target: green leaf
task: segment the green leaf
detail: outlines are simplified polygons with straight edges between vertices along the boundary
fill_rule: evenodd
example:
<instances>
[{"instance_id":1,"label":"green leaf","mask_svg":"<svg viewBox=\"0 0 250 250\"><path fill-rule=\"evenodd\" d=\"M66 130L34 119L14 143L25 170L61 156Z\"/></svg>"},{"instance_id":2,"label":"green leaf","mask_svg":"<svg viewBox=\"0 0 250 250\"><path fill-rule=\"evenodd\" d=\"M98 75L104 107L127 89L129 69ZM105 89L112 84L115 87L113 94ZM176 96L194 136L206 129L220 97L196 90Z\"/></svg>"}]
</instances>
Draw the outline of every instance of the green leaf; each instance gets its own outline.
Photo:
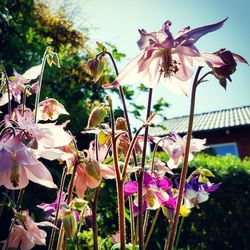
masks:
<instances>
[{"instance_id":1,"label":"green leaf","mask_svg":"<svg viewBox=\"0 0 250 250\"><path fill-rule=\"evenodd\" d=\"M98 47L98 49L100 49L102 51L107 52L108 51L106 47L102 44L100 42L96 41L96 43Z\"/></svg>"},{"instance_id":2,"label":"green leaf","mask_svg":"<svg viewBox=\"0 0 250 250\"><path fill-rule=\"evenodd\" d=\"M214 177L214 174L212 173L213 172L205 168L201 168L201 169L196 170L199 171L197 172L207 177Z\"/></svg>"}]
</instances>

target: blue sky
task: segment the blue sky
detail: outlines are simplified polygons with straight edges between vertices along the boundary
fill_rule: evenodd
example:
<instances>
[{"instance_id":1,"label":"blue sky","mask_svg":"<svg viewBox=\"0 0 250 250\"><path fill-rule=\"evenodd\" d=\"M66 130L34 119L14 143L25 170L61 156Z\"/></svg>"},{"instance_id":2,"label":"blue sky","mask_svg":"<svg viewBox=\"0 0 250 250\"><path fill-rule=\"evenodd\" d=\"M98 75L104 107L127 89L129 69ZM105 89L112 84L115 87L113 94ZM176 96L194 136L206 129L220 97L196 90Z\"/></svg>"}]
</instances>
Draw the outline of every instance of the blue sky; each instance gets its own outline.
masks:
<instances>
[{"instance_id":1,"label":"blue sky","mask_svg":"<svg viewBox=\"0 0 250 250\"><path fill-rule=\"evenodd\" d=\"M224 26L219 30L202 37L196 44L198 48L201 52L214 52L221 48L226 48L245 57L245 59L250 63L250 33L249 29L250 23L250 0L214 0L204 1L192 0L183 1L156 0L152 1L146 0L108 0L104 1L96 0L71 0L68 7L75 11L74 16L76 23L80 23L92 28L89 33L90 39L90 43L94 46L96 39L100 42L108 41L116 45L119 51L125 53L127 57L119 67L120 71L127 62L140 53L136 43L139 37L138 29L143 28L149 31L158 31L165 20L172 20L171 32L174 34L188 25L193 28L217 22L227 17L229 17ZM228 84L227 92L211 77L208 82L202 84L198 89L195 113L204 112L246 105L250 105L250 67L244 64L238 64L237 72L232 76L233 82ZM162 83L154 91L154 99L162 97L171 104L171 108L166 111L166 117L188 115L190 99L189 97L178 96L169 91ZM139 102L146 104L146 97L142 94L138 94L135 99Z\"/></svg>"}]
</instances>

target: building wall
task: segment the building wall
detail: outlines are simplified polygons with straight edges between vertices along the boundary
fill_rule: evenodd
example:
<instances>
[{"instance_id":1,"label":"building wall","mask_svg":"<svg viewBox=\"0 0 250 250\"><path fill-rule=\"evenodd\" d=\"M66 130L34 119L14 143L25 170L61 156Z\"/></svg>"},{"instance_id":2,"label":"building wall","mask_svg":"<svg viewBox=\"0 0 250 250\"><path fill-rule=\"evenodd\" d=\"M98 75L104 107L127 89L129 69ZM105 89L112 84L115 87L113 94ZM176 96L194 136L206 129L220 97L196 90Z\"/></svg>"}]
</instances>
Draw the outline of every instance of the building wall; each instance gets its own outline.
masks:
<instances>
[{"instance_id":1,"label":"building wall","mask_svg":"<svg viewBox=\"0 0 250 250\"><path fill-rule=\"evenodd\" d=\"M237 128L231 128L227 129L213 130L202 132L194 132L193 135L196 138L207 138L207 145L213 144L232 143L234 142L237 143L239 156L242 159L247 156L250 156L250 127L239 127Z\"/></svg>"}]
</instances>

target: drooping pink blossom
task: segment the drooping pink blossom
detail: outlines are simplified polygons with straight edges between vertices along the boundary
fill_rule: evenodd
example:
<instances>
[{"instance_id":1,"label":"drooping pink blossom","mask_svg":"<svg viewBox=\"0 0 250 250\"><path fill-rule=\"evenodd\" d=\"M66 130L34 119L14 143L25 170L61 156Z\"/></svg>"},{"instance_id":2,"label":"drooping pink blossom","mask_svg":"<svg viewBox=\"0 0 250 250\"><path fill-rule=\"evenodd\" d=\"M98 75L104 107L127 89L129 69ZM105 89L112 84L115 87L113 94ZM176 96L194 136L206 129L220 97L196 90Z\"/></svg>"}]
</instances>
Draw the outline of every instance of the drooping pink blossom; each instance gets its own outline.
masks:
<instances>
[{"instance_id":1,"label":"drooping pink blossom","mask_svg":"<svg viewBox=\"0 0 250 250\"><path fill-rule=\"evenodd\" d=\"M37 120L40 121L55 120L62 114L69 115L69 114L61 103L59 103L56 99L52 98L46 98L46 99L39 103L38 107Z\"/></svg>"},{"instance_id":2,"label":"drooping pink blossom","mask_svg":"<svg viewBox=\"0 0 250 250\"><path fill-rule=\"evenodd\" d=\"M39 161L36 158L30 149L25 146L21 141L22 134L20 133L15 136L12 136L8 138L2 138L0 141L0 159L1 157L0 166L0 185L4 185L6 188L14 190L15 189L21 189L27 186L30 180L41 185L51 188L57 188L53 181L52 177L48 169Z\"/></svg>"},{"instance_id":3,"label":"drooping pink blossom","mask_svg":"<svg viewBox=\"0 0 250 250\"><path fill-rule=\"evenodd\" d=\"M36 245L46 245L46 239L47 233L43 230L38 228L38 226L55 226L51 223L46 221L38 223L35 223L29 215L29 211L25 210L23 212L22 210L20 217L16 222L11 232L9 241L8 246L8 248L13 248L17 249L19 246L21 250L27 250L31 249ZM6 240L5 239L4 244L6 244Z\"/></svg>"},{"instance_id":4,"label":"drooping pink blossom","mask_svg":"<svg viewBox=\"0 0 250 250\"><path fill-rule=\"evenodd\" d=\"M186 136L183 137L183 138L179 136L176 132L172 131L170 131L167 136L163 138L157 137L151 137L150 139L156 143L159 142L159 146L163 149L163 151L167 152L170 157L170 158L167 163L168 167L172 168L176 168L184 157L186 145ZM189 161L193 159L192 151L193 152L198 152L206 148L205 143L206 143L206 139L193 139L195 138L191 139L191 140L188 159L189 159Z\"/></svg>"}]
</instances>

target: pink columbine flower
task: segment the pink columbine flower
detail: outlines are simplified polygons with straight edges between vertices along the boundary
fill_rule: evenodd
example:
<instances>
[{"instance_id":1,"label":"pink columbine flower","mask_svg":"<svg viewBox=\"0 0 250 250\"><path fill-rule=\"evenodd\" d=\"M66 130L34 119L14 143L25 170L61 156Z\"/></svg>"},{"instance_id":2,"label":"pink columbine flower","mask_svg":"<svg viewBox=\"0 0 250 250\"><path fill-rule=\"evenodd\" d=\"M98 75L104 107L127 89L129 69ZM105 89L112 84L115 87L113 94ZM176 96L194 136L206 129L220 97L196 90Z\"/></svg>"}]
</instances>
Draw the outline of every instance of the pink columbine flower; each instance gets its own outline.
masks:
<instances>
[{"instance_id":1,"label":"pink columbine flower","mask_svg":"<svg viewBox=\"0 0 250 250\"><path fill-rule=\"evenodd\" d=\"M13 227L13 229L10 236L8 247L10 248L14 248L16 249L20 247L21 250L27 250L31 249L36 245L46 245L46 239L47 233L43 230L38 228L38 226L54 226L53 224L49 222L45 222L35 223L29 215L28 210L27 212L26 210L21 212L20 219L17 219L16 223ZM6 245L6 240L4 242Z\"/></svg>"},{"instance_id":2,"label":"pink columbine flower","mask_svg":"<svg viewBox=\"0 0 250 250\"><path fill-rule=\"evenodd\" d=\"M210 32L212 32L222 27L226 19L214 24L201 27L192 30L188 27L181 31L174 37L173 36L170 31L171 21L166 21L163 25L160 31L156 32L148 33L143 29L139 30L141 37L138 42L138 46L142 51L136 58L132 60L118 76L114 82L103 87L109 88L140 81L147 87L152 88L156 86L161 78L164 78L166 84L170 89L179 94L185 95L187 94L188 82L192 75L194 66L210 66L218 67L224 64L220 58L214 54L200 53L194 45L202 36Z\"/></svg>"},{"instance_id":3,"label":"pink columbine flower","mask_svg":"<svg viewBox=\"0 0 250 250\"><path fill-rule=\"evenodd\" d=\"M153 210L158 208L161 206L165 206L173 209L175 208L175 204L173 203L173 199L172 195L170 191L172 187L172 182L166 177L159 178L157 175L153 176L152 176L146 172L144 173L143 192L143 210L149 209L153 209ZM125 183L124 188L124 192L126 197L128 197L138 192L138 182L134 181L130 182ZM137 215L138 209L138 198L136 197L134 201L134 211L135 215Z\"/></svg>"},{"instance_id":4,"label":"pink columbine flower","mask_svg":"<svg viewBox=\"0 0 250 250\"><path fill-rule=\"evenodd\" d=\"M59 116L61 114L69 115L69 114L61 103L59 103L56 99L50 98L46 98L46 99L39 103L37 116L37 120L39 121L56 120Z\"/></svg>"},{"instance_id":5,"label":"pink columbine flower","mask_svg":"<svg viewBox=\"0 0 250 250\"><path fill-rule=\"evenodd\" d=\"M66 160L74 156L70 153L64 152L61 148L68 145L72 141L73 137L68 133L64 129L68 122L68 121L60 125L56 125L55 123L48 123L44 124L36 123L35 124L32 111L26 108L23 115L21 115L18 109L13 109L12 119L16 121L21 129L26 130L31 140L26 146L34 149L34 152L37 158L42 157L49 160L55 160L57 159ZM10 118L8 115L5 117L6 123Z\"/></svg>"},{"instance_id":6,"label":"pink columbine flower","mask_svg":"<svg viewBox=\"0 0 250 250\"><path fill-rule=\"evenodd\" d=\"M183 158L185 153L186 143L186 136L183 137L183 138L179 136L176 132L172 131L164 138L154 137L149 138L156 143L159 142L159 146L162 147L163 151L167 152L169 154L170 158L167 164L171 169L176 168L177 168L179 164ZM189 161L193 159L192 151L193 152L198 152L206 148L205 143L206 143L206 139L191 139L190 147L189 152Z\"/></svg>"},{"instance_id":7,"label":"pink columbine flower","mask_svg":"<svg viewBox=\"0 0 250 250\"><path fill-rule=\"evenodd\" d=\"M31 68L28 70L22 75L18 73L14 70L14 76L10 77L9 80L9 85L11 96L11 100L13 96L14 98L14 100L19 103L20 103L21 99L21 93L24 91L26 84L30 82L30 80L34 80L35 79L40 75L41 71L41 64ZM0 107L8 102L8 97L7 88L6 91L5 91L0 99Z\"/></svg>"},{"instance_id":8,"label":"pink columbine flower","mask_svg":"<svg viewBox=\"0 0 250 250\"><path fill-rule=\"evenodd\" d=\"M6 138L2 138L0 141L0 185L4 185L6 188L14 190L17 189L21 189L27 186L30 180L34 182L50 188L58 188L54 183L51 175L47 168L39 161L36 158L30 149L27 148L21 141L22 134L20 132L18 135Z\"/></svg>"}]
</instances>

